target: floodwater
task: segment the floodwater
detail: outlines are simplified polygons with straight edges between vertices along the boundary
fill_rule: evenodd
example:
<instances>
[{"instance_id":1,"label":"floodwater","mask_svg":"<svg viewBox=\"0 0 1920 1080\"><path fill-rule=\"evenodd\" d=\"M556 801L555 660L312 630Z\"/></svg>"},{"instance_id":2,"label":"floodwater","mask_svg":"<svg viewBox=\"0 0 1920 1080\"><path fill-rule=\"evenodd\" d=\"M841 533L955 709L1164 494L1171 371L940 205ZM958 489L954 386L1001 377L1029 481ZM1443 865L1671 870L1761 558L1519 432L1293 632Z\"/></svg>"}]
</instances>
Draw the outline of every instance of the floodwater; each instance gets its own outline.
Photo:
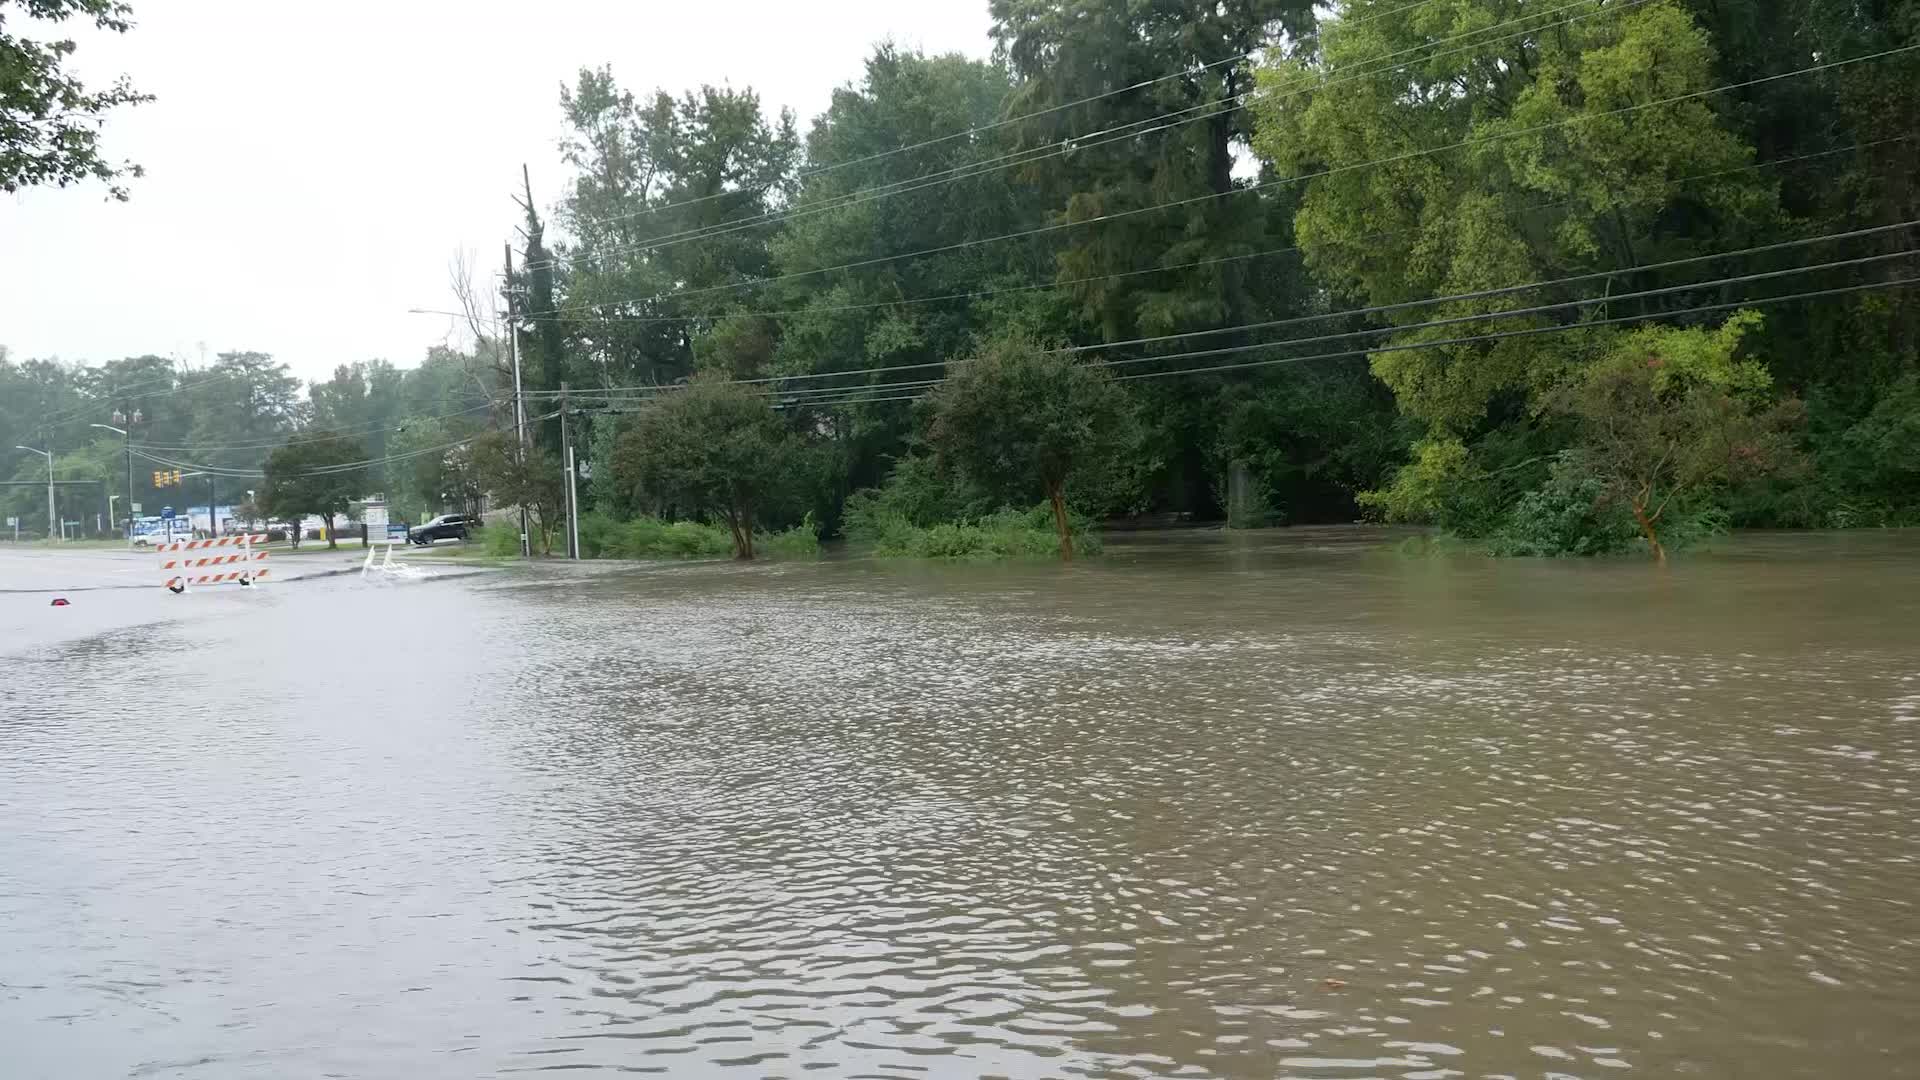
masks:
<instances>
[{"instance_id":1,"label":"floodwater","mask_svg":"<svg viewBox=\"0 0 1920 1080\"><path fill-rule=\"evenodd\" d=\"M848 560L759 566L565 567L379 586L347 577L224 593L90 592L67 610L0 596L0 1076L23 1077L476 1077L548 1070L681 1076L1889 1077L1920 1075L1920 535L1751 537L1662 571L1644 564L1407 559L1357 531L1293 530L1240 539L1200 533L1114 542L1111 557L1074 566L927 567Z\"/></svg>"}]
</instances>

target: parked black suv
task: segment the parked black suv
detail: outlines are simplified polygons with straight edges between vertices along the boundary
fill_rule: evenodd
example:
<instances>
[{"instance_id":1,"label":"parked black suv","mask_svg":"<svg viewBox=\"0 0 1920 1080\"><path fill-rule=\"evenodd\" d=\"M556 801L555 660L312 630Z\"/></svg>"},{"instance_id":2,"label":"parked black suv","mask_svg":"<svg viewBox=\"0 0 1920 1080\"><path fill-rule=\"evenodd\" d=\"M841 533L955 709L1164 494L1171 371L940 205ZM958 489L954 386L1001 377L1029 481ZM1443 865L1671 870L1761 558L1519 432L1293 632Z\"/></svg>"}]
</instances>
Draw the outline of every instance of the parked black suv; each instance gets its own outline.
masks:
<instances>
[{"instance_id":1,"label":"parked black suv","mask_svg":"<svg viewBox=\"0 0 1920 1080\"><path fill-rule=\"evenodd\" d=\"M468 539L470 527L469 520L464 514L447 514L438 516L423 524L410 529L408 534L411 542L417 545L428 546L438 540L452 538L464 541Z\"/></svg>"}]
</instances>

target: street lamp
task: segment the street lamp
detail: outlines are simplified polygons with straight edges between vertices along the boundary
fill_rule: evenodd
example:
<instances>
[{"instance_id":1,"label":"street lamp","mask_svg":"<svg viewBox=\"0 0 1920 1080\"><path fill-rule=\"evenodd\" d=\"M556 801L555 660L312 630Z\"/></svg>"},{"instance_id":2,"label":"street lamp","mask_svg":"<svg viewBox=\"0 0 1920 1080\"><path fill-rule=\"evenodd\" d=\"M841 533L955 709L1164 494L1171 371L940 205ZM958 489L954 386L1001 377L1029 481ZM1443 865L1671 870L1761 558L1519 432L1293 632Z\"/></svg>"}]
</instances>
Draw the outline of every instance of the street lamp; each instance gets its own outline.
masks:
<instances>
[{"instance_id":1,"label":"street lamp","mask_svg":"<svg viewBox=\"0 0 1920 1080\"><path fill-rule=\"evenodd\" d=\"M39 454L46 458L48 463L48 480L47 493L49 520L49 541L59 540L59 528L55 500L54 459L51 450L41 450L24 446L17 445L13 448Z\"/></svg>"},{"instance_id":2,"label":"street lamp","mask_svg":"<svg viewBox=\"0 0 1920 1080\"><path fill-rule=\"evenodd\" d=\"M129 502L129 523L127 533L128 541L132 541L132 519L131 515L132 497L132 474L131 435L130 430L107 424L91 423L90 427L114 432L124 435L126 442L127 486L126 491ZM124 421L123 416L117 409L113 415L114 421ZM112 516L112 498L109 497L109 515Z\"/></svg>"},{"instance_id":3,"label":"street lamp","mask_svg":"<svg viewBox=\"0 0 1920 1080\"><path fill-rule=\"evenodd\" d=\"M143 421L143 413L137 408L124 412L117 408L112 415L113 425L93 424L89 426L121 433L125 439L126 464L127 476L126 496L129 502L129 517L127 537L131 544L135 529L134 511L133 470L133 457L131 449L131 427ZM115 425L126 424L125 428L115 427Z\"/></svg>"}]
</instances>

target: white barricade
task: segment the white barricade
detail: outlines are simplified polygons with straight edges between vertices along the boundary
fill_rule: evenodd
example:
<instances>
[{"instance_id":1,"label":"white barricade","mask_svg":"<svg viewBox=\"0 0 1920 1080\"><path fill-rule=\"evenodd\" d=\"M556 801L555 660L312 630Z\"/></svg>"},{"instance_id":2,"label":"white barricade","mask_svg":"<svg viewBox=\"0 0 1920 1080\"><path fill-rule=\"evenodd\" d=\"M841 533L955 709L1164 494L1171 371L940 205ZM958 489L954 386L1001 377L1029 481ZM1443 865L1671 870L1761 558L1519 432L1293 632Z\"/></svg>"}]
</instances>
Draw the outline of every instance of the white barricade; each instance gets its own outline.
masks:
<instances>
[{"instance_id":1,"label":"white barricade","mask_svg":"<svg viewBox=\"0 0 1920 1080\"><path fill-rule=\"evenodd\" d=\"M265 550L255 550L254 544L265 544L266 534L244 534L203 540L188 540L159 545L156 550L162 555L163 585L176 594L186 592L193 585L232 584L249 587L268 575L270 569L264 565L270 554Z\"/></svg>"}]
</instances>

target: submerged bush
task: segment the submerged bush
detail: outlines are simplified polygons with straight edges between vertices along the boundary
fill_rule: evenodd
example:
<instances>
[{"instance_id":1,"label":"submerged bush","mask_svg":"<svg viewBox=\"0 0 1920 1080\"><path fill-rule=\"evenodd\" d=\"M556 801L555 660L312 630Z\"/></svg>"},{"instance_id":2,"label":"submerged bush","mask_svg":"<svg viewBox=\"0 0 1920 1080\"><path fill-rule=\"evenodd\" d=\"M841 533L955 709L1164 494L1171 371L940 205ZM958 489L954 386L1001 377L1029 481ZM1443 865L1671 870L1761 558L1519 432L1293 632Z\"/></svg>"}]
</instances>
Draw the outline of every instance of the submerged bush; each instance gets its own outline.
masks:
<instances>
[{"instance_id":1,"label":"submerged bush","mask_svg":"<svg viewBox=\"0 0 1920 1080\"><path fill-rule=\"evenodd\" d=\"M818 532L809 513L803 523L778 532L757 534L755 541L756 554L772 558L793 558L818 555L821 546Z\"/></svg>"},{"instance_id":2,"label":"submerged bush","mask_svg":"<svg viewBox=\"0 0 1920 1080\"><path fill-rule=\"evenodd\" d=\"M1608 503L1600 480L1584 472L1573 457L1563 454L1552 464L1547 483L1522 495L1485 539L1489 554L1526 557L1581 556L1616 554L1631 548L1638 538L1638 529L1626 508Z\"/></svg>"},{"instance_id":3,"label":"submerged bush","mask_svg":"<svg viewBox=\"0 0 1920 1080\"><path fill-rule=\"evenodd\" d=\"M715 558L733 553L733 542L728 530L721 526L687 521L667 522L645 516L622 521L603 513L583 514L580 523L580 541L582 557L625 559ZM815 554L820 546L811 521L779 533L756 535L755 550L771 556L786 557Z\"/></svg>"},{"instance_id":4,"label":"submerged bush","mask_svg":"<svg viewBox=\"0 0 1920 1080\"><path fill-rule=\"evenodd\" d=\"M1057 559L1059 543L1051 507L1044 503L1026 511L1004 510L966 521L944 522L926 526L916 525L903 513L865 508L858 514L849 514L844 532L852 542L871 545L871 554L880 557L987 561L1011 559ZM1076 550L1083 554L1099 554L1103 547L1091 521L1079 515L1069 516Z\"/></svg>"},{"instance_id":5,"label":"submerged bush","mask_svg":"<svg viewBox=\"0 0 1920 1080\"><path fill-rule=\"evenodd\" d=\"M1586 468L1579 453L1569 451L1556 456L1545 484L1522 495L1484 540L1484 549L1491 555L1523 557L1598 556L1650 550L1627 505L1610 496L1604 483ZM1728 515L1718 504L1703 496L1688 504L1669 507L1663 517L1661 545L1669 551L1693 547L1727 531Z\"/></svg>"}]
</instances>

